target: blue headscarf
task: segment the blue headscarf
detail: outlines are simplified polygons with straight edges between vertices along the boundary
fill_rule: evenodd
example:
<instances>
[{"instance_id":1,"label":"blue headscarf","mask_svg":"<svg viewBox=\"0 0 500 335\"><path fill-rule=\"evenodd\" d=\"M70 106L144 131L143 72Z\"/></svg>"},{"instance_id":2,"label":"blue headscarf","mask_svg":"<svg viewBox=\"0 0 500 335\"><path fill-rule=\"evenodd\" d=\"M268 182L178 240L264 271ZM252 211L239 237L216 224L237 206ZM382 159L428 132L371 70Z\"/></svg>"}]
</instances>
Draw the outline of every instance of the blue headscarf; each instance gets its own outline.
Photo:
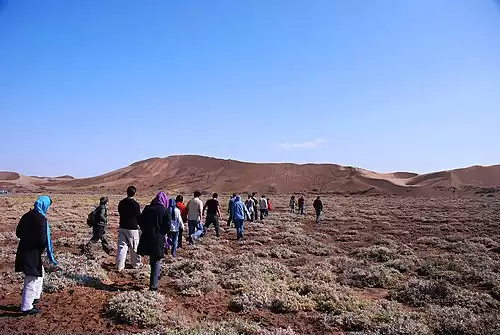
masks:
<instances>
[{"instance_id":1,"label":"blue headscarf","mask_svg":"<svg viewBox=\"0 0 500 335\"><path fill-rule=\"evenodd\" d=\"M39 198L35 201L34 206L34 211L35 211L41 214L45 217L48 209L51 204L52 204L52 200L47 196L39 196ZM47 239L47 256L49 260L52 264L57 265L57 263L55 259L53 254L51 238L50 233L50 227L47 220L47 229L46 233Z\"/></svg>"},{"instance_id":2,"label":"blue headscarf","mask_svg":"<svg viewBox=\"0 0 500 335\"><path fill-rule=\"evenodd\" d=\"M171 198L170 200L169 198L169 208L171 211L172 220L175 220L175 209L177 208L176 204L175 199Z\"/></svg>"}]
</instances>

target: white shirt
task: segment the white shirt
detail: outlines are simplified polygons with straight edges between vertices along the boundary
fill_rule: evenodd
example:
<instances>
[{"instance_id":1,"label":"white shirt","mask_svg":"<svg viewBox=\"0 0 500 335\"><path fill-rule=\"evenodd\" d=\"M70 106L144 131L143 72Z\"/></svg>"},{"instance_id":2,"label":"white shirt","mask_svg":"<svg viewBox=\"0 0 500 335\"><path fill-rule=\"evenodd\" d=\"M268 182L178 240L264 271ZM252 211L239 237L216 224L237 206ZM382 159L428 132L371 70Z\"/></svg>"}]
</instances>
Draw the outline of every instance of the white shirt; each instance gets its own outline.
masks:
<instances>
[{"instance_id":1,"label":"white shirt","mask_svg":"<svg viewBox=\"0 0 500 335\"><path fill-rule=\"evenodd\" d=\"M267 201L265 198L261 198L259 201L261 211L262 209L266 209L268 208Z\"/></svg>"},{"instance_id":2,"label":"white shirt","mask_svg":"<svg viewBox=\"0 0 500 335\"><path fill-rule=\"evenodd\" d=\"M201 221L201 215L203 207L203 202L198 198L194 198L189 201L187 206L188 208L188 220L191 221Z\"/></svg>"},{"instance_id":3,"label":"white shirt","mask_svg":"<svg viewBox=\"0 0 500 335\"><path fill-rule=\"evenodd\" d=\"M184 229L186 228L182 219L180 210L177 208L175 208L174 211L174 218L171 219L176 222L177 222L178 226L183 228Z\"/></svg>"}]
</instances>

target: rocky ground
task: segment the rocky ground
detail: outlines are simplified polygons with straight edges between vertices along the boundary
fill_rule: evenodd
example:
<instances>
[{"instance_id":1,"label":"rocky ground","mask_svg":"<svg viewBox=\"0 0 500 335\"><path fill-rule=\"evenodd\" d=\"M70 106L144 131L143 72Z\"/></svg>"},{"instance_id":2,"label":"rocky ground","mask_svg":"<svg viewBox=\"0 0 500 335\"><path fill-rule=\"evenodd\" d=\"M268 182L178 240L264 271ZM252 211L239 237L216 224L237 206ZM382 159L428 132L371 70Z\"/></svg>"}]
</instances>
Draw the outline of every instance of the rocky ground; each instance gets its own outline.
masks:
<instances>
[{"instance_id":1,"label":"rocky ground","mask_svg":"<svg viewBox=\"0 0 500 335\"><path fill-rule=\"evenodd\" d=\"M31 207L36 195L0 197L0 285L0 332L31 334L58 332L85 333L202 334L206 335L261 334L329 334L342 331L357 331L370 334L486 334L500 334L500 255L491 250L500 245L500 204L492 198L425 198L342 196L324 198L325 211L322 223L315 225L310 198L307 216L301 217L287 212L288 195L273 198L274 210L264 222L246 223L245 240L237 243L234 229L224 226L221 238L217 239L212 227L205 238L193 247L185 246L175 260L168 256L163 263L159 294L147 292L149 265L137 270L129 269L120 274L114 271L114 258L96 249L90 255L82 253L82 246L92 235L85 223L86 216L100 196L85 195L56 195L48 214L59 268L47 266L40 315L25 317L18 314L23 278L13 272L17 241L15 227L21 215ZM120 197L114 196L110 198L110 222L107 235L115 246L118 220L116 209ZM142 205L150 200L139 199Z\"/></svg>"}]
</instances>

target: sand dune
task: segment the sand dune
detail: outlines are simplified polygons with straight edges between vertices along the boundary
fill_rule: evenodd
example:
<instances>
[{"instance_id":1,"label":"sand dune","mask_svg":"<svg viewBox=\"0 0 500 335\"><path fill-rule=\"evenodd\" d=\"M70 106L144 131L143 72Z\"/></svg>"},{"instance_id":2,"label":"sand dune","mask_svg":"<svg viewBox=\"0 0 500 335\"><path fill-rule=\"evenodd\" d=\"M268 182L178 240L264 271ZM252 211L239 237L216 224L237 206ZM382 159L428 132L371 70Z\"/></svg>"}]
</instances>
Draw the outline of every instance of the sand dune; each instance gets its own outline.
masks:
<instances>
[{"instance_id":1,"label":"sand dune","mask_svg":"<svg viewBox=\"0 0 500 335\"><path fill-rule=\"evenodd\" d=\"M379 173L367 170L331 164L251 163L190 155L152 158L134 163L129 166L92 178L77 179L67 176L52 178L26 177L13 172L0 172L0 185L11 185L43 188L56 191L101 190L122 192L128 185L133 184L145 190L164 190L188 192L197 189L208 192L214 191L223 192L238 192L257 191L261 193L286 193L303 192L383 194L429 195L462 192L470 193L482 188L493 187L500 187L500 165L487 167L478 166L448 171L443 171L420 175L409 172Z\"/></svg>"}]
</instances>

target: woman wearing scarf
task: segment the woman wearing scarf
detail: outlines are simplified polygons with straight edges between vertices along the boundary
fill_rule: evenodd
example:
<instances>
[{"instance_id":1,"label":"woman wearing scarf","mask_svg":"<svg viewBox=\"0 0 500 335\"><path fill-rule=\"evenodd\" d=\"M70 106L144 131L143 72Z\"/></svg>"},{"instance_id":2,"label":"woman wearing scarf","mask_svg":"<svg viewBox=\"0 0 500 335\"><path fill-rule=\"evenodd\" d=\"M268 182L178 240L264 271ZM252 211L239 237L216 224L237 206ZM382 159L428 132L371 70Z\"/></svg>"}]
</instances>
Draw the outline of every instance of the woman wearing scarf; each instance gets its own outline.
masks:
<instances>
[{"instance_id":1,"label":"woman wearing scarf","mask_svg":"<svg viewBox=\"0 0 500 335\"><path fill-rule=\"evenodd\" d=\"M145 207L139 218L139 225L142 232L139 243L137 253L142 256L149 256L151 269L150 278L150 291L157 291L161 264L161 259L164 258L165 236L169 231L171 218L170 212L167 210L168 198L166 194L160 191L150 204Z\"/></svg>"},{"instance_id":2,"label":"woman wearing scarf","mask_svg":"<svg viewBox=\"0 0 500 335\"><path fill-rule=\"evenodd\" d=\"M20 240L16 255L15 266L15 272L24 272L24 284L22 293L21 312L26 315L36 314L41 311L33 306L37 304L42 292L44 272L41 256L45 249L47 249L47 257L52 264L57 265L52 252L52 245L50 235L50 228L46 216L47 211L52 202L48 196L40 196L34 204L34 208L23 215L16 229L16 235Z\"/></svg>"},{"instance_id":3,"label":"woman wearing scarf","mask_svg":"<svg viewBox=\"0 0 500 335\"><path fill-rule=\"evenodd\" d=\"M176 201L170 198L169 203L168 211L170 212L171 218L170 225L170 229L168 233L168 240L167 244L171 249L171 255L176 258L176 253L178 246L178 240L179 232L183 227L184 223L181 215L181 211L177 207Z\"/></svg>"}]
</instances>

